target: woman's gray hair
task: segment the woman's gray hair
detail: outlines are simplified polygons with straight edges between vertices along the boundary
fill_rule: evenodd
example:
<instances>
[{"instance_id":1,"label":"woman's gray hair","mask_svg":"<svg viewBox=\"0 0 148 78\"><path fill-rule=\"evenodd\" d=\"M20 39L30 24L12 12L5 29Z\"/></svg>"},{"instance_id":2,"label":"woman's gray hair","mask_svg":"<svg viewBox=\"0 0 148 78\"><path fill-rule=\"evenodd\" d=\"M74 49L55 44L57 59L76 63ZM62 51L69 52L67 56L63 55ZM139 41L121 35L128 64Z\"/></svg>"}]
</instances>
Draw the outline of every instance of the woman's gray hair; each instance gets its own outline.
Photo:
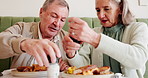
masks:
<instances>
[{"instance_id":1,"label":"woman's gray hair","mask_svg":"<svg viewBox=\"0 0 148 78\"><path fill-rule=\"evenodd\" d=\"M121 7L122 14L121 19L122 17L122 22L124 25L128 25L132 22L135 21L135 17L133 13L132 13L130 8L129 7L128 1L126 0L113 0L116 1L120 6L121 4L120 8Z\"/></svg>"},{"instance_id":2,"label":"woman's gray hair","mask_svg":"<svg viewBox=\"0 0 148 78\"><path fill-rule=\"evenodd\" d=\"M42 7L44 11L45 10L46 12L47 7L53 3L55 1L56 1L59 3L57 4L65 7L67 7L68 11L69 10L69 6L67 2L64 0L46 0L43 5Z\"/></svg>"}]
</instances>

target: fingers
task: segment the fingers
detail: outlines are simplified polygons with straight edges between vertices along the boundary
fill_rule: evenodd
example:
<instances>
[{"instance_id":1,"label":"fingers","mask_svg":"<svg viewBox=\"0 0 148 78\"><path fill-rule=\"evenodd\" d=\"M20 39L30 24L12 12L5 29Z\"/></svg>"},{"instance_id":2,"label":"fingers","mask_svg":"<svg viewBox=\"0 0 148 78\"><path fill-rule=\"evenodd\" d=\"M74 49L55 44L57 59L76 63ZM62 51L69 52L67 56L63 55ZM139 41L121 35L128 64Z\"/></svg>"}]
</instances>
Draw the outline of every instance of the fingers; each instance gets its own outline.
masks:
<instances>
[{"instance_id":1,"label":"fingers","mask_svg":"<svg viewBox=\"0 0 148 78\"><path fill-rule=\"evenodd\" d=\"M73 23L79 24L83 24L84 21L79 18L75 17L72 17L68 19L68 22Z\"/></svg>"},{"instance_id":2,"label":"fingers","mask_svg":"<svg viewBox=\"0 0 148 78\"><path fill-rule=\"evenodd\" d=\"M68 25L70 29L76 30L82 27L80 25L82 24L72 23L74 22L68 24Z\"/></svg>"},{"instance_id":3,"label":"fingers","mask_svg":"<svg viewBox=\"0 0 148 78\"><path fill-rule=\"evenodd\" d=\"M60 58L61 57L61 53L60 50L56 44L50 41L48 44L51 46L56 54L56 56Z\"/></svg>"},{"instance_id":4,"label":"fingers","mask_svg":"<svg viewBox=\"0 0 148 78\"><path fill-rule=\"evenodd\" d=\"M75 56L76 52L75 50L67 50L66 49L68 58L73 58Z\"/></svg>"},{"instance_id":5,"label":"fingers","mask_svg":"<svg viewBox=\"0 0 148 78\"><path fill-rule=\"evenodd\" d=\"M50 56L50 59L48 59L48 64L51 60L51 63L55 63L56 61L56 55L52 47L50 46L45 46L46 54L47 52L46 58L48 54L49 58Z\"/></svg>"},{"instance_id":6,"label":"fingers","mask_svg":"<svg viewBox=\"0 0 148 78\"><path fill-rule=\"evenodd\" d=\"M74 49L75 47L78 48L80 47L80 45L74 42L73 41L69 36L64 36L64 39L62 41L64 45L68 47L69 46L73 47Z\"/></svg>"},{"instance_id":7,"label":"fingers","mask_svg":"<svg viewBox=\"0 0 148 78\"><path fill-rule=\"evenodd\" d=\"M64 41L63 43L72 42L74 41L67 35L68 36L64 36L63 42Z\"/></svg>"},{"instance_id":8,"label":"fingers","mask_svg":"<svg viewBox=\"0 0 148 78\"><path fill-rule=\"evenodd\" d=\"M87 27L87 23L83 20L79 18L75 17L71 17L71 19L70 17L68 21L69 21L68 27L69 25L70 29L77 30L81 30L83 27L84 26L86 25Z\"/></svg>"},{"instance_id":9,"label":"fingers","mask_svg":"<svg viewBox=\"0 0 148 78\"><path fill-rule=\"evenodd\" d=\"M64 49L67 50L72 50L76 51L80 48L79 44L78 46L70 45L72 46L68 46Z\"/></svg>"},{"instance_id":10,"label":"fingers","mask_svg":"<svg viewBox=\"0 0 148 78\"><path fill-rule=\"evenodd\" d=\"M57 61L57 57L60 58L61 57L61 53L60 50L56 44L50 41L48 41L48 45L45 46L45 49L48 56L49 54L50 60L53 64L54 63Z\"/></svg>"},{"instance_id":11,"label":"fingers","mask_svg":"<svg viewBox=\"0 0 148 78\"><path fill-rule=\"evenodd\" d=\"M39 65L39 66L43 66L43 63L39 54L36 52L36 56L35 54L34 56L36 60Z\"/></svg>"},{"instance_id":12,"label":"fingers","mask_svg":"<svg viewBox=\"0 0 148 78\"><path fill-rule=\"evenodd\" d=\"M63 41L63 47L64 47L64 50L73 50L75 51L78 50L80 48L80 44L74 42L70 39L71 41L70 42L65 40L65 41ZM72 42L71 42L72 41Z\"/></svg>"},{"instance_id":13,"label":"fingers","mask_svg":"<svg viewBox=\"0 0 148 78\"><path fill-rule=\"evenodd\" d=\"M42 48L37 45L35 46L30 49L28 47L29 50L25 52L35 57L36 60L40 66L46 65L44 66L49 66L49 63L46 57L46 54Z\"/></svg>"},{"instance_id":14,"label":"fingers","mask_svg":"<svg viewBox=\"0 0 148 78\"><path fill-rule=\"evenodd\" d=\"M61 72L68 69L69 66L65 64L66 65L61 66L60 70Z\"/></svg>"},{"instance_id":15,"label":"fingers","mask_svg":"<svg viewBox=\"0 0 148 78\"><path fill-rule=\"evenodd\" d=\"M68 56L68 58L73 58L75 56L75 52L80 48L80 44L74 42L69 38L71 37L65 36L63 42L63 46L64 50Z\"/></svg>"},{"instance_id":16,"label":"fingers","mask_svg":"<svg viewBox=\"0 0 148 78\"><path fill-rule=\"evenodd\" d=\"M69 23L70 21L69 26L70 28L69 29L70 37L72 37L78 41L81 41L83 42L84 39L81 39L86 36L84 35L90 31L88 30L89 28L88 24L86 22L79 18L73 17L71 18L69 18ZM81 42L79 42L79 43L80 43Z\"/></svg>"},{"instance_id":17,"label":"fingers","mask_svg":"<svg viewBox=\"0 0 148 78\"><path fill-rule=\"evenodd\" d=\"M77 37L82 33L76 30L70 29L69 30L69 36L77 40L79 40ZM72 39L72 41L73 41L73 40Z\"/></svg>"},{"instance_id":18,"label":"fingers","mask_svg":"<svg viewBox=\"0 0 148 78\"><path fill-rule=\"evenodd\" d=\"M35 39L31 39L29 40L25 40L22 46L23 50L27 52L26 53L30 54L30 55L34 56L39 65L42 66L44 65L48 67L49 66L49 62L47 58L47 55L49 55L52 63L55 63L56 61L56 56L59 57L61 57L60 51L57 45L49 40L45 39L39 40Z\"/></svg>"},{"instance_id":19,"label":"fingers","mask_svg":"<svg viewBox=\"0 0 148 78\"><path fill-rule=\"evenodd\" d=\"M69 66L67 62L62 60L62 59L59 60L60 70L61 72L68 69Z\"/></svg>"}]
</instances>

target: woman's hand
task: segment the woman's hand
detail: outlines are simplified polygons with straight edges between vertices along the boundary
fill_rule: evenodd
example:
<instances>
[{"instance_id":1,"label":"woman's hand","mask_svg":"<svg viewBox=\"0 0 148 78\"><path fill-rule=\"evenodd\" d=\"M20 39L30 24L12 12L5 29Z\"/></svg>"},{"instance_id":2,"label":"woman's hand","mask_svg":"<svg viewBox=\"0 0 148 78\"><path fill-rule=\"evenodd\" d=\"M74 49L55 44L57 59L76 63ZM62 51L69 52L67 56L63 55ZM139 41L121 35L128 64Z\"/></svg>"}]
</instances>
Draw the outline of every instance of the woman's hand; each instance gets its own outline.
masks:
<instances>
[{"instance_id":1,"label":"woman's hand","mask_svg":"<svg viewBox=\"0 0 148 78\"><path fill-rule=\"evenodd\" d=\"M47 39L40 39L42 40L36 39L27 39L21 42L21 49L27 53L35 57L36 60L40 66L43 66L44 65L48 67L49 66L49 62L47 58L47 55L49 55L51 59L51 62L54 63L56 62L56 57L61 57L60 50L56 44Z\"/></svg>"},{"instance_id":2,"label":"woman's hand","mask_svg":"<svg viewBox=\"0 0 148 78\"><path fill-rule=\"evenodd\" d=\"M69 36L65 36L62 42L63 42L63 47L65 51L68 58L73 58L75 56L76 52L80 47L80 44L73 42L73 41Z\"/></svg>"},{"instance_id":3,"label":"woman's hand","mask_svg":"<svg viewBox=\"0 0 148 78\"><path fill-rule=\"evenodd\" d=\"M69 67L69 65L66 61L62 60L62 58L59 59L60 72L61 72L68 69Z\"/></svg>"},{"instance_id":4,"label":"woman's hand","mask_svg":"<svg viewBox=\"0 0 148 78\"><path fill-rule=\"evenodd\" d=\"M70 37L72 37L78 40L79 41L85 42L90 44L95 47L97 47L100 41L100 34L97 33L90 28L87 23L79 18L74 17L70 17L72 18L69 18L69 24L70 30L69 28Z\"/></svg>"}]
</instances>

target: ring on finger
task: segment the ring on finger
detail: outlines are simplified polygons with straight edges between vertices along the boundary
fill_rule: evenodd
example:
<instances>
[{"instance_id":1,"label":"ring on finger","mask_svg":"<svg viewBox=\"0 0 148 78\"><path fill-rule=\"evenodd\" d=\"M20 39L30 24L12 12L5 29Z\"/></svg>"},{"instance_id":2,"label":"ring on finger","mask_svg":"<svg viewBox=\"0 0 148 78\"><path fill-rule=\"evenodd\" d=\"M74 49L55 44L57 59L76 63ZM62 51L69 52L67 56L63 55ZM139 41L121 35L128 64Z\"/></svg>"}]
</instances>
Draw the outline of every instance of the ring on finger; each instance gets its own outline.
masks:
<instances>
[{"instance_id":1,"label":"ring on finger","mask_svg":"<svg viewBox=\"0 0 148 78\"><path fill-rule=\"evenodd\" d=\"M75 35L74 31L73 33L72 31L72 35Z\"/></svg>"},{"instance_id":2,"label":"ring on finger","mask_svg":"<svg viewBox=\"0 0 148 78\"><path fill-rule=\"evenodd\" d=\"M71 34L74 35L75 35L74 31L73 29Z\"/></svg>"}]
</instances>

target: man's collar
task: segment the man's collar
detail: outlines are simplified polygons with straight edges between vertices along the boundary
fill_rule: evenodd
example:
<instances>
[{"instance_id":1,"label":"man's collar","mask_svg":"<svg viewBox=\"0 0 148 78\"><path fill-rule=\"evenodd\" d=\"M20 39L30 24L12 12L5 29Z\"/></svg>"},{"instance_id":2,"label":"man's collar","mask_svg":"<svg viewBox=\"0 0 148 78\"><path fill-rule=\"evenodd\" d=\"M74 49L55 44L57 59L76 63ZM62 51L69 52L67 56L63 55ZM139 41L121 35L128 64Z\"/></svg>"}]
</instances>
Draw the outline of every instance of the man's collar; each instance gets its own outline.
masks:
<instances>
[{"instance_id":1,"label":"man's collar","mask_svg":"<svg viewBox=\"0 0 148 78\"><path fill-rule=\"evenodd\" d=\"M39 39L43 39L41 32L40 25L40 23L38 23L38 33ZM58 41L59 41L60 36L59 35L59 34L55 36L54 35L53 39L50 40L55 43Z\"/></svg>"},{"instance_id":2,"label":"man's collar","mask_svg":"<svg viewBox=\"0 0 148 78\"><path fill-rule=\"evenodd\" d=\"M38 33L39 39L43 39L41 33L41 32L40 29L41 31L40 27L40 23L38 23Z\"/></svg>"}]
</instances>

